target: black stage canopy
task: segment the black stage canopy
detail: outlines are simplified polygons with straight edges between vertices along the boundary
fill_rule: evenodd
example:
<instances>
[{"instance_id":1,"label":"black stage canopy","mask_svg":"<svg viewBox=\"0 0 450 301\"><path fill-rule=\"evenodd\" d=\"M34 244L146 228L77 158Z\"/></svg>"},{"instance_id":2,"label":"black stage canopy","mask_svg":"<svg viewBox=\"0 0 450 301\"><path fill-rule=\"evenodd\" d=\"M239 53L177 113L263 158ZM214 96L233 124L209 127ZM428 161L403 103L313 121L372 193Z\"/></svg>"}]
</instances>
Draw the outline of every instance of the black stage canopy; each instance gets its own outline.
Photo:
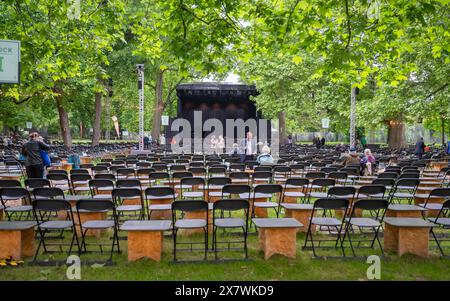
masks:
<instances>
[{"instance_id":1,"label":"black stage canopy","mask_svg":"<svg viewBox=\"0 0 450 301\"><path fill-rule=\"evenodd\" d=\"M238 84L211 82L200 82L194 83L179 84L176 89L178 100L177 117L186 119L190 122L192 131L194 131L194 111L202 111L202 124L206 119L215 118L221 121L225 130L225 119L254 119L257 121L261 118L261 114L257 110L254 102L250 100L250 96L256 96L258 93L254 85ZM167 137L171 137L177 133L167 132ZM204 131L203 135L204 137L210 133Z\"/></svg>"}]
</instances>

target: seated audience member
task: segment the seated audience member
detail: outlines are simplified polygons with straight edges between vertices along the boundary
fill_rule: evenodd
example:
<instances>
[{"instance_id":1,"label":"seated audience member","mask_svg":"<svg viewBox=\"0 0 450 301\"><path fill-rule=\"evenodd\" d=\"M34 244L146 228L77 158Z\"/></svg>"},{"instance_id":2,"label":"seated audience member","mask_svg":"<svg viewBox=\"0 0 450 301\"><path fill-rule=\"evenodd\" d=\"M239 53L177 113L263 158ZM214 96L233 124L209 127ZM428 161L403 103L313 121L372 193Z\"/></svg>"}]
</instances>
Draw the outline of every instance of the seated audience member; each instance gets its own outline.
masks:
<instances>
[{"instance_id":1,"label":"seated audience member","mask_svg":"<svg viewBox=\"0 0 450 301\"><path fill-rule=\"evenodd\" d=\"M267 146L263 146L261 153L257 158L257 162L262 165L267 164L273 164L274 162L274 160L271 154L270 153L270 148Z\"/></svg>"},{"instance_id":2,"label":"seated audience member","mask_svg":"<svg viewBox=\"0 0 450 301\"><path fill-rule=\"evenodd\" d=\"M364 151L364 155L360 162L361 162L362 171L362 175L373 175L373 170L375 166L376 160L372 153L370 149L365 149Z\"/></svg>"},{"instance_id":3,"label":"seated audience member","mask_svg":"<svg viewBox=\"0 0 450 301\"><path fill-rule=\"evenodd\" d=\"M342 163L343 163L344 166L346 166L350 164L358 164L360 163L360 159L358 154L357 153L355 148L353 147L352 146L349 150L349 152L345 157Z\"/></svg>"}]
</instances>

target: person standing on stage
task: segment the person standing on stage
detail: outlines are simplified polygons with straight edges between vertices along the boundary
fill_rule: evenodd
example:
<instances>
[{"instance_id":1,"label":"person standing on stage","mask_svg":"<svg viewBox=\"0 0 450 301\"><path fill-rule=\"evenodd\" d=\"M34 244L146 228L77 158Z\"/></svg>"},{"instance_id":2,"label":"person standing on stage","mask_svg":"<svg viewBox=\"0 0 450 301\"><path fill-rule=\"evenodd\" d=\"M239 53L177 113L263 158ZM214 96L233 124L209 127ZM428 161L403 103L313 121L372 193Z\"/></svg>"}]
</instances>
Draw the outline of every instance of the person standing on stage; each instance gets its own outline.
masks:
<instances>
[{"instance_id":1,"label":"person standing on stage","mask_svg":"<svg viewBox=\"0 0 450 301\"><path fill-rule=\"evenodd\" d=\"M29 135L29 141L24 144L22 148L22 155L24 155L27 175L28 178L43 178L44 174L44 165L43 160L41 156L41 151L47 151L50 147L42 141L42 137L40 137L38 133L34 132Z\"/></svg>"},{"instance_id":2,"label":"person standing on stage","mask_svg":"<svg viewBox=\"0 0 450 301\"><path fill-rule=\"evenodd\" d=\"M249 131L247 134L246 138L241 140L239 145L241 153L241 161L242 163L251 160L249 161L254 160L254 156L257 152L256 139L253 138L253 134Z\"/></svg>"}]
</instances>

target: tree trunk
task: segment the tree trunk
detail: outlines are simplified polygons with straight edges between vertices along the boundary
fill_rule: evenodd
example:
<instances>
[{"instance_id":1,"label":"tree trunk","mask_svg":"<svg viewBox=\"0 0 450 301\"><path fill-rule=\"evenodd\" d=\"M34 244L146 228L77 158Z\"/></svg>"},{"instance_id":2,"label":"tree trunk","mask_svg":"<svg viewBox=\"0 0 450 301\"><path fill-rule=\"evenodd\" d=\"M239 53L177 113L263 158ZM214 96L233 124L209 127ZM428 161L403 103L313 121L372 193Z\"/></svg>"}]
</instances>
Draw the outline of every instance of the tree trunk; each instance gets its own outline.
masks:
<instances>
[{"instance_id":1,"label":"tree trunk","mask_svg":"<svg viewBox=\"0 0 450 301\"><path fill-rule=\"evenodd\" d=\"M83 139L84 137L84 126L83 122L80 122L79 128L80 134L80 139Z\"/></svg>"},{"instance_id":2,"label":"tree trunk","mask_svg":"<svg viewBox=\"0 0 450 301\"><path fill-rule=\"evenodd\" d=\"M93 124L92 146L97 146L100 144L101 132L101 124L102 104L102 97L101 93L97 92L96 94L95 92L95 114Z\"/></svg>"},{"instance_id":3,"label":"tree trunk","mask_svg":"<svg viewBox=\"0 0 450 301\"><path fill-rule=\"evenodd\" d=\"M63 106L63 99L62 90L58 88L54 88L54 92L58 93L59 94L55 97L59 116L59 121L61 133L64 143L65 147L71 148L72 146L72 138L70 130L69 118L67 113Z\"/></svg>"},{"instance_id":4,"label":"tree trunk","mask_svg":"<svg viewBox=\"0 0 450 301\"><path fill-rule=\"evenodd\" d=\"M446 143L445 142L445 117L443 116L441 116L441 124L442 134L441 138L442 144L445 148Z\"/></svg>"},{"instance_id":5,"label":"tree trunk","mask_svg":"<svg viewBox=\"0 0 450 301\"><path fill-rule=\"evenodd\" d=\"M158 139L161 133L161 119L162 113L164 109L163 94L163 72L165 71L159 70L157 72L155 90L156 99L155 103L153 119L152 126L152 136L155 141Z\"/></svg>"},{"instance_id":6,"label":"tree trunk","mask_svg":"<svg viewBox=\"0 0 450 301\"><path fill-rule=\"evenodd\" d=\"M286 144L287 142L286 123L286 112L282 111L284 112L278 112L279 126L279 143L282 144Z\"/></svg>"},{"instance_id":7,"label":"tree trunk","mask_svg":"<svg viewBox=\"0 0 450 301\"><path fill-rule=\"evenodd\" d=\"M394 149L398 149L407 147L405 133L405 125L403 120L400 116L400 118L393 119L388 121L388 144L389 148Z\"/></svg>"}]
</instances>

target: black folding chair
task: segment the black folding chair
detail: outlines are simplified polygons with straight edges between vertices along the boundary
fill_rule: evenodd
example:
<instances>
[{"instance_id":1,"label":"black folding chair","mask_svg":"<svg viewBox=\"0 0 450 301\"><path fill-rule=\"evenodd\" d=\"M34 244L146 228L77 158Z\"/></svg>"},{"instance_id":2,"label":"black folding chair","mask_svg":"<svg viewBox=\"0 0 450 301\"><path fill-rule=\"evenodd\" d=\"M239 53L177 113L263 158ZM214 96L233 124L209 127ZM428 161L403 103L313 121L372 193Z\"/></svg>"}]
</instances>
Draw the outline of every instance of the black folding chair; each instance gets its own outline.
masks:
<instances>
[{"instance_id":1,"label":"black folding chair","mask_svg":"<svg viewBox=\"0 0 450 301\"><path fill-rule=\"evenodd\" d=\"M206 198L205 193L205 181L203 178L197 177L188 177L180 179L180 184L175 187L179 188L181 193L181 199L193 199L197 198L204 199Z\"/></svg>"},{"instance_id":2,"label":"black folding chair","mask_svg":"<svg viewBox=\"0 0 450 301\"><path fill-rule=\"evenodd\" d=\"M286 201L285 200L285 197L289 197L298 199L302 199L302 201L305 201L306 194L309 184L309 180L305 178L288 178L286 181L284 186L282 198L282 202ZM296 191L287 191L287 189L296 189Z\"/></svg>"},{"instance_id":3,"label":"black folding chair","mask_svg":"<svg viewBox=\"0 0 450 301\"><path fill-rule=\"evenodd\" d=\"M343 228L349 205L349 201L347 199L333 198L320 198L314 202L313 209L312 211L303 249L313 251L314 257L318 257L316 252L316 248L328 249L331 248L336 249L340 247L343 255L345 258L345 250L342 241ZM315 245L315 241L313 237L313 227L317 227L315 226L324 227L330 229L334 229L336 233L336 239L320 239L316 241L319 245ZM341 219L332 216L328 217L324 216L320 217L316 217L317 211L330 212L337 211L335 210L345 211ZM320 245L325 242L333 242L335 246L322 246ZM331 234L331 230L327 231ZM310 247L308 244L310 241Z\"/></svg>"},{"instance_id":4,"label":"black folding chair","mask_svg":"<svg viewBox=\"0 0 450 301\"><path fill-rule=\"evenodd\" d=\"M331 187L335 185L336 181L335 179L325 178L316 178L314 179L313 179L310 186L309 187L309 192L307 189L307 203L310 203L312 197L313 198L326 198L328 195L327 191L329 187Z\"/></svg>"},{"instance_id":5,"label":"black folding chair","mask_svg":"<svg viewBox=\"0 0 450 301\"><path fill-rule=\"evenodd\" d=\"M346 224L344 235L342 241L342 245L348 237L353 256L356 256L354 243L358 243L357 247L362 248L360 243L369 242L370 244L369 248L373 249L376 240L380 248L382 254L384 255L383 247L379 238L379 234L384 219L385 213L389 205L388 201L384 199L364 199L356 201L353 205L351 212L348 218L344 219ZM365 217L355 217L356 210L362 210L363 213L368 211L373 218ZM362 230L370 230L373 235L372 239L367 239L368 232ZM360 229L359 233L355 233L355 228ZM359 237L356 241L353 237L355 236Z\"/></svg>"},{"instance_id":6,"label":"black folding chair","mask_svg":"<svg viewBox=\"0 0 450 301\"><path fill-rule=\"evenodd\" d=\"M81 253L96 252L87 250L86 235L88 230L103 230L112 229L113 231L112 241L110 255L106 262L111 264L115 246L117 248L117 252L120 253L120 249L118 235L118 220L114 204L111 200L97 200L88 199L84 200L79 200L76 205L77 214L82 236L81 243ZM105 212L111 216L111 219L99 220L89 220L82 222L80 213L84 212ZM110 245L103 243L96 244L88 244L98 246L100 253L103 253L103 246Z\"/></svg>"},{"instance_id":7,"label":"black folding chair","mask_svg":"<svg viewBox=\"0 0 450 301\"><path fill-rule=\"evenodd\" d=\"M213 197L222 197L222 189L224 185L232 184L231 183L231 179L227 177L212 177L214 178L209 178L207 181L208 201L210 201L212 196ZM212 190L220 190L218 191L210 191Z\"/></svg>"},{"instance_id":8,"label":"black folding chair","mask_svg":"<svg viewBox=\"0 0 450 301\"><path fill-rule=\"evenodd\" d=\"M167 172L161 171L157 171L149 174L149 186L168 186L170 183L170 174Z\"/></svg>"},{"instance_id":9,"label":"black folding chair","mask_svg":"<svg viewBox=\"0 0 450 301\"><path fill-rule=\"evenodd\" d=\"M112 197L114 201L116 207L116 211L118 215L120 221L131 219L132 220L137 219L141 220L144 219L144 214L145 210L143 198L140 190L136 188L114 188L112 192ZM137 200L141 205L129 205L125 204L125 201L129 201L132 200Z\"/></svg>"},{"instance_id":10,"label":"black folding chair","mask_svg":"<svg viewBox=\"0 0 450 301\"><path fill-rule=\"evenodd\" d=\"M47 178L50 182L53 188L54 187L59 188L65 192L70 192L68 193L72 194L72 190L69 178L66 174L58 173L54 173L52 174L47 174Z\"/></svg>"},{"instance_id":11,"label":"black folding chair","mask_svg":"<svg viewBox=\"0 0 450 301\"><path fill-rule=\"evenodd\" d=\"M194 245L203 244L205 249L199 249L204 251L204 260L207 260L208 240L208 216L209 212L208 203L203 200L183 200L181 201L176 201L172 203L172 213L173 235L173 240L174 244L173 251L173 258L174 262L178 262L177 255L177 251L190 251L199 250L192 247ZM178 235L178 230L192 230L195 229L202 229L204 232L204 242L181 242L177 241ZM196 212L204 212L205 218L200 218L192 219L182 218L182 216L186 217L186 213L195 211ZM178 249L177 246L179 245L183 245L185 244L189 244L191 248Z\"/></svg>"},{"instance_id":12,"label":"black folding chair","mask_svg":"<svg viewBox=\"0 0 450 301\"><path fill-rule=\"evenodd\" d=\"M112 190L115 188L114 183L112 180L106 179L94 179L89 181L90 192L92 197L95 198L103 198L108 196L111 197Z\"/></svg>"},{"instance_id":13,"label":"black folding chair","mask_svg":"<svg viewBox=\"0 0 450 301\"><path fill-rule=\"evenodd\" d=\"M93 178L88 174L72 174L71 177L71 183L73 194L81 193L85 193L90 191L89 185L89 181Z\"/></svg>"},{"instance_id":14,"label":"black folding chair","mask_svg":"<svg viewBox=\"0 0 450 301\"><path fill-rule=\"evenodd\" d=\"M399 204L403 200L407 200L410 205L414 199L415 194L418 186L420 184L420 180L418 179L406 178L402 179L397 180L395 185L391 192L390 198L390 202L393 203L395 199Z\"/></svg>"},{"instance_id":15,"label":"black folding chair","mask_svg":"<svg viewBox=\"0 0 450 301\"><path fill-rule=\"evenodd\" d=\"M373 198L384 199L385 197L386 187L383 185L379 185L374 184L370 185L364 185L359 188L357 194L356 199L369 198Z\"/></svg>"},{"instance_id":16,"label":"black folding chair","mask_svg":"<svg viewBox=\"0 0 450 301\"><path fill-rule=\"evenodd\" d=\"M434 239L442 256L448 256L444 251L444 247L442 243L450 241L449 235L443 232L446 230L448 231L450 228L450 199L447 199L442 205L436 217L428 217L429 221L435 224L440 231L436 233L433 227L430 229L430 233Z\"/></svg>"},{"instance_id":17,"label":"black folding chair","mask_svg":"<svg viewBox=\"0 0 450 301\"><path fill-rule=\"evenodd\" d=\"M176 196L175 191L172 187L150 187L145 190L145 197L146 205L148 209L148 216L150 220L153 211L171 211L171 204L152 204L152 201L155 201L165 199L171 199L172 204L175 200Z\"/></svg>"},{"instance_id":18,"label":"black folding chair","mask_svg":"<svg viewBox=\"0 0 450 301\"><path fill-rule=\"evenodd\" d=\"M44 248L44 253L64 252L62 247L69 245L68 254L69 256L71 253L75 242L80 254L81 250L76 228L74 216L72 211L72 207L69 202L61 199L37 199L32 202L34 216L37 223L39 234L39 243L32 261L36 263L41 246ZM54 218L60 210L68 213L69 218L65 220L59 220ZM64 243L64 232L71 231L72 233L72 238L70 244ZM54 246L59 246L59 251L51 250L47 248ZM60 242L53 243L47 242L50 240L58 240L59 238ZM58 231L59 235L51 235L51 234Z\"/></svg>"},{"instance_id":19,"label":"black folding chair","mask_svg":"<svg viewBox=\"0 0 450 301\"><path fill-rule=\"evenodd\" d=\"M213 206L213 242L212 242L216 260L218 260L218 250L219 252L218 244L228 244L227 250L236 250L236 248L231 248L231 244L243 244L243 248L245 253L245 259L248 259L247 241L249 213L249 201L242 199L222 199L215 202ZM228 240L219 242L217 232L218 229L242 229L243 240ZM231 216L231 212L238 212L240 211L243 213L241 217L234 216L234 217L224 217L225 213L228 212L228 215ZM223 231L223 236L227 235L230 236L238 233L235 232L227 232Z\"/></svg>"},{"instance_id":20,"label":"black folding chair","mask_svg":"<svg viewBox=\"0 0 450 301\"><path fill-rule=\"evenodd\" d=\"M251 218L255 217L255 208L263 208L268 209L270 208L275 210L277 218L279 215L280 207L283 189L282 185L276 184L261 184L255 186L252 196L252 207ZM267 198L267 201L263 202L256 202L256 200L261 198ZM271 199L275 197L275 202Z\"/></svg>"},{"instance_id":21,"label":"black folding chair","mask_svg":"<svg viewBox=\"0 0 450 301\"><path fill-rule=\"evenodd\" d=\"M50 181L48 179L34 178L29 178L25 180L25 187L30 191L31 191L35 188L50 187L51 187Z\"/></svg>"},{"instance_id":22,"label":"black folding chair","mask_svg":"<svg viewBox=\"0 0 450 301\"><path fill-rule=\"evenodd\" d=\"M22 187L20 181L16 180L4 179L0 179L0 188L9 188L18 187Z\"/></svg>"},{"instance_id":23,"label":"black folding chair","mask_svg":"<svg viewBox=\"0 0 450 301\"><path fill-rule=\"evenodd\" d=\"M18 187L13 187L9 188L0 188L0 200L8 220L11 221L12 218L19 220L22 220L23 215L26 213L25 220L29 220L32 219L32 214L31 198L29 193L27 189ZM10 202L20 202L20 205L9 205Z\"/></svg>"}]
</instances>

